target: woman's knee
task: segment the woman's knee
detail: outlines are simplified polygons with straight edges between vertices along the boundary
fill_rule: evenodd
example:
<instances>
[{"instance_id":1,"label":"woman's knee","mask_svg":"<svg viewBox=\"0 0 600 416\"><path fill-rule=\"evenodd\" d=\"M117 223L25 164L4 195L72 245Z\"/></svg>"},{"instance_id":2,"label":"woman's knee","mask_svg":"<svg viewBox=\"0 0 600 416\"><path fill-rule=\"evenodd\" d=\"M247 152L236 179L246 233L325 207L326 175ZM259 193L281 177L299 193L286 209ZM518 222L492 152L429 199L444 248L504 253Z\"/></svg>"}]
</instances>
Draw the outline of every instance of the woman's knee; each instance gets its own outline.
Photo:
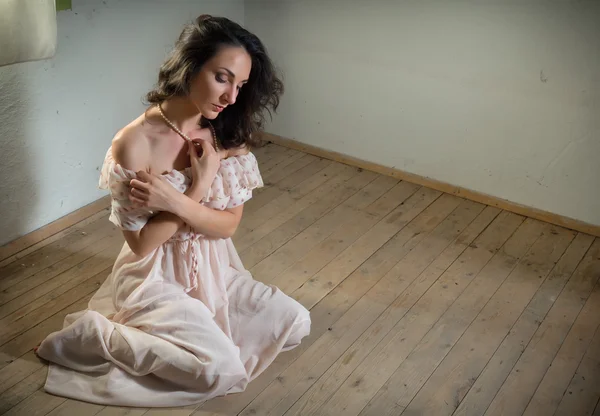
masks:
<instances>
[{"instance_id":1,"label":"woman's knee","mask_svg":"<svg viewBox=\"0 0 600 416\"><path fill-rule=\"evenodd\" d=\"M212 360L212 367L217 375L223 375L228 377L239 378L246 375L246 370L240 358L239 351L237 347L232 346L227 348L223 348L218 351L214 351L211 358Z\"/></svg>"},{"instance_id":2,"label":"woman's knee","mask_svg":"<svg viewBox=\"0 0 600 416\"><path fill-rule=\"evenodd\" d=\"M203 375L206 380L212 389L219 391L219 395L229 390L235 385L248 378L246 369L240 358L239 353L233 348L227 348L218 352L216 351L211 354L211 364L206 369Z\"/></svg>"}]
</instances>

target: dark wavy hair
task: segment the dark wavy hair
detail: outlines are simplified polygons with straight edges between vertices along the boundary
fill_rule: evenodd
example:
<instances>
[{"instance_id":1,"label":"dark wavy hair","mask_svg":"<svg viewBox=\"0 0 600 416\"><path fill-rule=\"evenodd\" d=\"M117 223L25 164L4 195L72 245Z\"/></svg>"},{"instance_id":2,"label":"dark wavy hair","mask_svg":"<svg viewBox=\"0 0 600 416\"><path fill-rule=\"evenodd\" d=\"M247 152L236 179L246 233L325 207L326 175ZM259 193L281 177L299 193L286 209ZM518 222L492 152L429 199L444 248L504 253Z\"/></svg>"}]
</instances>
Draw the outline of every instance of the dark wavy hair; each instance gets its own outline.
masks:
<instances>
[{"instance_id":1,"label":"dark wavy hair","mask_svg":"<svg viewBox=\"0 0 600 416\"><path fill-rule=\"evenodd\" d=\"M256 146L260 143L255 134L263 127L267 112L272 117L271 111L275 112L284 89L283 84L264 46L259 38L228 18L202 15L185 26L169 56L160 68L157 85L145 97L148 104L159 104L172 97L188 95L191 82L200 71L204 64L214 56L224 46L243 47L251 57L252 65L248 83L240 90L234 105L229 106L212 122L221 146L226 149L244 145ZM209 121L202 119L201 126L206 127Z\"/></svg>"}]
</instances>

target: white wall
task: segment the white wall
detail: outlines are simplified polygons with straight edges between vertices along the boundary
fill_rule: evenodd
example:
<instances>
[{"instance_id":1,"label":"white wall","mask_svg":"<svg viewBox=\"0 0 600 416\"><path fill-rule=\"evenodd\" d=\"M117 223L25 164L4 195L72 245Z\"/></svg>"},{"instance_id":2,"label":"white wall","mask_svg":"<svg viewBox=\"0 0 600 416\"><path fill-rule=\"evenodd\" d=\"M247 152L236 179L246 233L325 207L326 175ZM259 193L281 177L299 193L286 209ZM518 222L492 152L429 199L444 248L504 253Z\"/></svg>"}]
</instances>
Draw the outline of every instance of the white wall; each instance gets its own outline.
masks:
<instances>
[{"instance_id":1,"label":"white wall","mask_svg":"<svg viewBox=\"0 0 600 416\"><path fill-rule=\"evenodd\" d=\"M104 192L97 188L99 171L105 153L115 132L143 111L142 97L155 83L158 68L168 50L173 44L183 24L202 13L224 15L243 24L244 0L160 0L73 0L73 10L58 12L58 48L56 56L50 60L18 64L0 68L0 245L19 237L104 196Z\"/></svg>"},{"instance_id":2,"label":"white wall","mask_svg":"<svg viewBox=\"0 0 600 416\"><path fill-rule=\"evenodd\" d=\"M549 0L485 1L446 0L412 1L365 1L245 0L245 24L262 38L285 73L286 91L279 113L266 131L314 145L595 224L600 224L600 1Z\"/></svg>"}]
</instances>

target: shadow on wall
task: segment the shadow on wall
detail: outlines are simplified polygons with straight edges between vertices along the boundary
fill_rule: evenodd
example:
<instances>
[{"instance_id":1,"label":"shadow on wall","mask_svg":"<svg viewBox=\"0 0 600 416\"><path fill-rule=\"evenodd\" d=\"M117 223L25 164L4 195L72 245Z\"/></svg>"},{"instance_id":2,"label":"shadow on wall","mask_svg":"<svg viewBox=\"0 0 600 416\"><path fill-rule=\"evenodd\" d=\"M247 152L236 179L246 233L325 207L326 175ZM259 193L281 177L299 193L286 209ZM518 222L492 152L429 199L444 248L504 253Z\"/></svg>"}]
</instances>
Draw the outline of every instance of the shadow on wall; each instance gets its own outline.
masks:
<instances>
[{"instance_id":1,"label":"shadow on wall","mask_svg":"<svg viewBox=\"0 0 600 416\"><path fill-rule=\"evenodd\" d=\"M35 162L31 157L33 153L28 147L28 125L29 113L27 97L27 87L25 79L26 63L0 67L0 196L1 200L0 211L0 246L30 231L28 225L35 214L35 210L39 200L37 185L34 179L36 170Z\"/></svg>"}]
</instances>

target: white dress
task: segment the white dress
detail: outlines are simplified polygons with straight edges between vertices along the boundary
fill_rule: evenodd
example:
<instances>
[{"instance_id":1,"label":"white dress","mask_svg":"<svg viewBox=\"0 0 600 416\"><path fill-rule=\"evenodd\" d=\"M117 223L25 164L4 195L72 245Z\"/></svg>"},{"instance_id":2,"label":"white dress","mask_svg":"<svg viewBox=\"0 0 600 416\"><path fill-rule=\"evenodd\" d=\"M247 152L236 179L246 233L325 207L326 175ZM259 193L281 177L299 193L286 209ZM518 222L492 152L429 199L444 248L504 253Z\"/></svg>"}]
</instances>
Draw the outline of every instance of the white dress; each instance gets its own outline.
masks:
<instances>
[{"instance_id":1,"label":"white dress","mask_svg":"<svg viewBox=\"0 0 600 416\"><path fill-rule=\"evenodd\" d=\"M67 316L62 330L50 334L39 346L38 355L51 362L44 390L52 394L105 405L156 407L190 405L221 395L243 391L248 383L264 371L280 352L294 348L310 331L310 314L302 305L276 288L255 281L243 266L231 240L208 238L197 233L186 225L165 243L143 258L135 255L125 242L109 276L90 301L87 309ZM263 185L255 156L251 154L224 159L204 204L214 209L223 209L237 206L252 198L252 190ZM109 148L101 173L100 187L110 190L112 201L110 221L123 230L139 230L153 214L146 209L133 209L127 197L127 185L136 174L113 161ZM164 175L171 185L183 193L191 183L190 168L183 171L173 171Z\"/></svg>"}]
</instances>

